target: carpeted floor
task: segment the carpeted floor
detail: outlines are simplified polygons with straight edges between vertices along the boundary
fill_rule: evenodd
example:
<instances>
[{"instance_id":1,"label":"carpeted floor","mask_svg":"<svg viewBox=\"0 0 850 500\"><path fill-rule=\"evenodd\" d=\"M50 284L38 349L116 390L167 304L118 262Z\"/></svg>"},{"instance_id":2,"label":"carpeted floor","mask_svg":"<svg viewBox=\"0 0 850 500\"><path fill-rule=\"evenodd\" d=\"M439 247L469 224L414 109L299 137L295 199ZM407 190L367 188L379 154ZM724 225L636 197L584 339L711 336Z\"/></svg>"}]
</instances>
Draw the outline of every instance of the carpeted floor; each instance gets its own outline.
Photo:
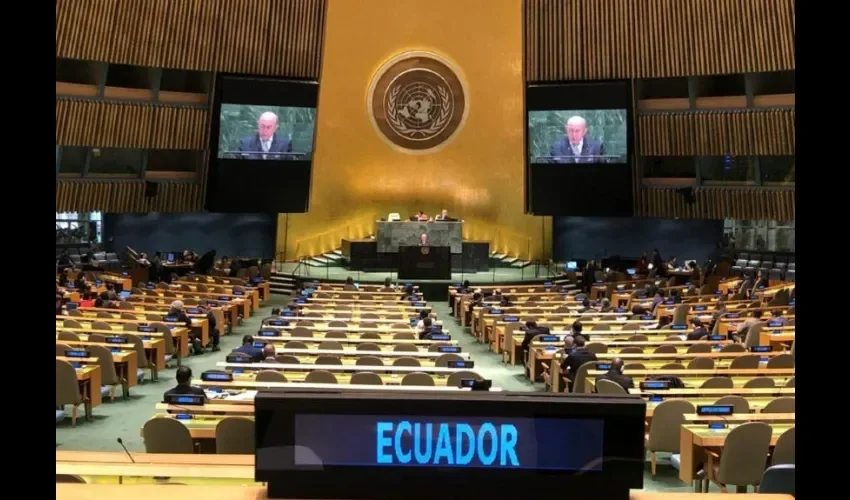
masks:
<instances>
[{"instance_id":1,"label":"carpeted floor","mask_svg":"<svg viewBox=\"0 0 850 500\"><path fill-rule=\"evenodd\" d=\"M143 424L154 412L154 405L161 400L163 393L174 385L174 369L167 369L160 372L158 381L145 383L131 389L131 400L120 399L120 388L115 402L106 401L94 410L94 420L90 422L78 417L77 427L72 427L69 418L56 426L56 449L102 451L122 451L116 440L119 436L131 452L144 452L144 445L140 435ZM449 316L449 309L445 302L433 302L432 306L447 329L476 363L476 372L493 381L493 385L511 391L524 391L543 390L543 384L531 384L522 374L522 368L505 366L499 356L489 351L487 346L475 342L472 336L462 330L453 317ZM221 352L188 357L183 363L192 368L195 376L208 369L214 369L217 362L223 361L228 352L240 344L242 335L256 333L263 317L267 316L272 307L286 303L287 296L274 295L252 317L233 329L231 333L221 338ZM669 464L668 460L663 456L659 458L658 476L653 480L647 471L644 490L657 491L691 491L690 487L684 485L678 480L677 473Z\"/></svg>"}]
</instances>

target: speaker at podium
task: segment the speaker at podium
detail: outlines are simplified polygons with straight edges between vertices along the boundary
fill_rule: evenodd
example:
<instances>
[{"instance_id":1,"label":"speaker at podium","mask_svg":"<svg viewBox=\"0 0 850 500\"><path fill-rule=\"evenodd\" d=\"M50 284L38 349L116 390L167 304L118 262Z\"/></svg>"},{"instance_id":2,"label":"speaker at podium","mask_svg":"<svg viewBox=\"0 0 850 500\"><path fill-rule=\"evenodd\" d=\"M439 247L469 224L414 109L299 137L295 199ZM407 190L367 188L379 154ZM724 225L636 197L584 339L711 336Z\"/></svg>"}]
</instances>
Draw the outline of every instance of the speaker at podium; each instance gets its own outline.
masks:
<instances>
[{"instance_id":1,"label":"speaker at podium","mask_svg":"<svg viewBox=\"0 0 850 500\"><path fill-rule=\"evenodd\" d=\"M451 250L449 246L440 246L421 245L417 246L399 246L399 261L398 278L403 280L408 279L420 279L447 280L451 279Z\"/></svg>"}]
</instances>

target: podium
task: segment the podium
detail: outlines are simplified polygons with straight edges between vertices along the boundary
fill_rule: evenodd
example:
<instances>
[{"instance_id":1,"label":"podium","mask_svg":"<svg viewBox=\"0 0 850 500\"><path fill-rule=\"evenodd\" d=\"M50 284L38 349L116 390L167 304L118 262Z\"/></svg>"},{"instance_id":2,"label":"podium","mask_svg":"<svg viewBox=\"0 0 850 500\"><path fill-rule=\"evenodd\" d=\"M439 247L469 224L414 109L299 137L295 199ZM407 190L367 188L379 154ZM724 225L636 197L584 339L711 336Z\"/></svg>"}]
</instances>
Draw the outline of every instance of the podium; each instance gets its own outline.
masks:
<instances>
[{"instance_id":1,"label":"podium","mask_svg":"<svg viewBox=\"0 0 850 500\"><path fill-rule=\"evenodd\" d=\"M418 279L451 280L451 248L447 246L399 246L399 263L398 276L399 280Z\"/></svg>"}]
</instances>

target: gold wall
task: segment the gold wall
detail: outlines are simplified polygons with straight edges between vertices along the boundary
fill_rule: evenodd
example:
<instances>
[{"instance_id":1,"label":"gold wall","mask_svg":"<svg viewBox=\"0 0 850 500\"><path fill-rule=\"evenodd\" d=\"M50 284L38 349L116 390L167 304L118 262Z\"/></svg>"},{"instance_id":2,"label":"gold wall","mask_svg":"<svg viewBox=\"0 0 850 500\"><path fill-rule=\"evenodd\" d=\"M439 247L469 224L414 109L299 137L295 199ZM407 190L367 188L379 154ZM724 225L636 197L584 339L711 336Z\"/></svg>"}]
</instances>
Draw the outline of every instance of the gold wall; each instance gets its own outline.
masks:
<instances>
[{"instance_id":1,"label":"gold wall","mask_svg":"<svg viewBox=\"0 0 850 500\"><path fill-rule=\"evenodd\" d=\"M491 248L526 257L542 257L548 236L541 236L543 218L524 215L524 181L522 37L522 0L329 0L327 6L324 48L310 208L307 214L280 215L277 252L285 252L287 259L314 254L338 247L342 238L364 237L372 231L375 219L394 211L406 216L422 209L431 215L444 208L465 220L465 238L491 241ZM432 51L451 61L465 81L469 111L465 125L445 147L430 154L410 155L397 151L380 138L370 122L366 101L371 80L382 64L398 54L413 50Z\"/></svg>"}]
</instances>

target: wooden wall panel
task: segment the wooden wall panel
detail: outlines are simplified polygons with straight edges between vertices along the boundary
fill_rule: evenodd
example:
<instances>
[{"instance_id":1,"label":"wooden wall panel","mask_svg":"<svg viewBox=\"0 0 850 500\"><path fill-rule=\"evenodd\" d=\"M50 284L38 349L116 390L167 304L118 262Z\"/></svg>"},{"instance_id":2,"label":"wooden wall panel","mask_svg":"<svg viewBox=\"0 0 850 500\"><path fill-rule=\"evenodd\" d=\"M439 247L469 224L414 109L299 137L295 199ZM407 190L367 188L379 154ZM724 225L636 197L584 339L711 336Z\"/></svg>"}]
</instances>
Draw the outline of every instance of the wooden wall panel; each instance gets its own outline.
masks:
<instances>
[{"instance_id":1,"label":"wooden wall panel","mask_svg":"<svg viewBox=\"0 0 850 500\"><path fill-rule=\"evenodd\" d=\"M637 122L638 154L642 156L689 156L712 155L795 155L795 109L774 109L770 110L741 110L727 111L651 113L638 115Z\"/></svg>"},{"instance_id":2,"label":"wooden wall panel","mask_svg":"<svg viewBox=\"0 0 850 500\"><path fill-rule=\"evenodd\" d=\"M318 79L322 52L325 6L324 0L58 0L56 6L56 57L104 61L132 65L207 71L220 71L287 76Z\"/></svg>"},{"instance_id":3,"label":"wooden wall panel","mask_svg":"<svg viewBox=\"0 0 850 500\"><path fill-rule=\"evenodd\" d=\"M526 70L528 81L664 77L773 71L794 69L795 0L525 0Z\"/></svg>"},{"instance_id":4,"label":"wooden wall panel","mask_svg":"<svg viewBox=\"0 0 850 500\"><path fill-rule=\"evenodd\" d=\"M56 98L56 145L62 145L152 149L180 149L203 150L206 145L206 133L209 114L208 109L175 105L164 106L145 103L130 103Z\"/></svg>"},{"instance_id":5,"label":"wooden wall panel","mask_svg":"<svg viewBox=\"0 0 850 500\"><path fill-rule=\"evenodd\" d=\"M126 212L194 212L203 210L204 200L204 193L202 185L194 183L159 183L158 196L145 198L145 181L59 181L56 190L56 212L76 211L80 212L91 211L99 211L115 213Z\"/></svg>"},{"instance_id":6,"label":"wooden wall panel","mask_svg":"<svg viewBox=\"0 0 850 500\"><path fill-rule=\"evenodd\" d=\"M749 220L794 220L796 198L794 189L764 189L708 188L702 187L695 189L696 202L692 204L686 203L683 196L677 192L675 188L645 188L640 189L636 215L651 217L668 217L724 219L729 218Z\"/></svg>"}]
</instances>

